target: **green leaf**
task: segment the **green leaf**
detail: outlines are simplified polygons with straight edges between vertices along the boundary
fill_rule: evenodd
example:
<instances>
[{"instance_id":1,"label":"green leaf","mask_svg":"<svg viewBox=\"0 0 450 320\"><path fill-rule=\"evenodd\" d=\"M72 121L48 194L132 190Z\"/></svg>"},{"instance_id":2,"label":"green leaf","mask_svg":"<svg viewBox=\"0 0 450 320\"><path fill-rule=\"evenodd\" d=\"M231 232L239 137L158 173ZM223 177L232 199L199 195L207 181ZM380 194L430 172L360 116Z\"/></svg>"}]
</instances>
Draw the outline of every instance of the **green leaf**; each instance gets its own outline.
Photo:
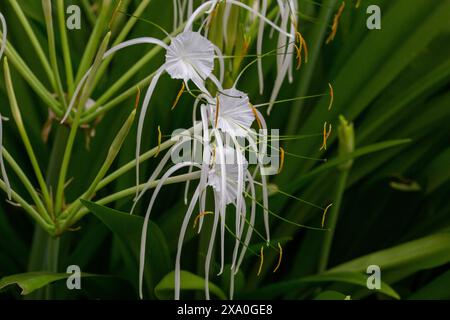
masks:
<instances>
[{"instance_id":1,"label":"green leaf","mask_svg":"<svg viewBox=\"0 0 450 320\"><path fill-rule=\"evenodd\" d=\"M450 299L450 270L448 270L420 289L410 296L409 295L408 299L417 300L434 299L432 300L441 299Z\"/></svg>"},{"instance_id":2,"label":"green leaf","mask_svg":"<svg viewBox=\"0 0 450 320\"><path fill-rule=\"evenodd\" d=\"M10 285L17 284L22 290L21 295L27 295L36 290L46 286L56 281L68 278L72 274L68 273L61 273L39 272L31 272L25 273L17 274L5 277L0 280L0 290ZM81 276L95 276L97 275L82 273Z\"/></svg>"},{"instance_id":3,"label":"green leaf","mask_svg":"<svg viewBox=\"0 0 450 320\"><path fill-rule=\"evenodd\" d=\"M186 290L203 291L205 284L205 279L191 273L187 271L181 270L180 275L180 279L181 283L180 286L181 290ZM155 294L157 298L162 299L173 299L174 293L174 285L175 273L172 271L163 278L158 284L155 288ZM224 292L217 286L209 281L209 288L211 293L215 295L222 300L226 300L227 298Z\"/></svg>"},{"instance_id":4,"label":"green leaf","mask_svg":"<svg viewBox=\"0 0 450 320\"><path fill-rule=\"evenodd\" d=\"M315 297L314 300L349 300L346 295L336 291L333 291L329 290L331 291L326 291L322 292Z\"/></svg>"},{"instance_id":5,"label":"green leaf","mask_svg":"<svg viewBox=\"0 0 450 320\"><path fill-rule=\"evenodd\" d=\"M353 152L347 155L338 157L338 158L331 160L306 174L298 176L298 178L294 179L285 189L291 192L296 190L305 184L305 183L318 174L342 164L346 163L348 161L365 155L383 150L405 144L410 142L412 140L406 139L399 139L401 140L383 141L385 142L376 143L363 147L357 149Z\"/></svg>"},{"instance_id":6,"label":"green leaf","mask_svg":"<svg viewBox=\"0 0 450 320\"><path fill-rule=\"evenodd\" d=\"M356 285L364 287L368 286L367 285L367 281L368 275L356 272L341 272L337 273L326 273L308 277L302 279L305 282L323 282L327 281L334 282L342 282ZM381 288L377 291L395 299L400 299L399 294L387 284L381 281Z\"/></svg>"},{"instance_id":7,"label":"green leaf","mask_svg":"<svg viewBox=\"0 0 450 320\"><path fill-rule=\"evenodd\" d=\"M245 294L245 297L259 299L275 298L281 294L298 289L303 285L327 283L328 282L337 282L351 284L363 287L366 287L367 281L367 275L357 272L329 272L298 279L285 281L270 285L247 294ZM379 292L396 299L400 299L400 296L386 283L382 282Z\"/></svg>"},{"instance_id":8,"label":"green leaf","mask_svg":"<svg viewBox=\"0 0 450 320\"><path fill-rule=\"evenodd\" d=\"M96 204L82 199L82 203L116 235L122 245L122 254L129 270L130 280L137 288L139 257L142 228L144 219L142 217L125 213ZM148 288L149 295L153 297L153 289L155 285L170 269L170 257L168 247L164 235L156 224L149 222L147 237L146 267L144 273L144 281Z\"/></svg>"},{"instance_id":9,"label":"green leaf","mask_svg":"<svg viewBox=\"0 0 450 320\"><path fill-rule=\"evenodd\" d=\"M450 233L439 233L398 245L394 247L369 254L345 263L339 265L329 270L330 273L339 272L364 272L369 265L378 265L381 270L383 280L389 283L397 281L420 270L428 269L442 265L450 261Z\"/></svg>"}]
</instances>

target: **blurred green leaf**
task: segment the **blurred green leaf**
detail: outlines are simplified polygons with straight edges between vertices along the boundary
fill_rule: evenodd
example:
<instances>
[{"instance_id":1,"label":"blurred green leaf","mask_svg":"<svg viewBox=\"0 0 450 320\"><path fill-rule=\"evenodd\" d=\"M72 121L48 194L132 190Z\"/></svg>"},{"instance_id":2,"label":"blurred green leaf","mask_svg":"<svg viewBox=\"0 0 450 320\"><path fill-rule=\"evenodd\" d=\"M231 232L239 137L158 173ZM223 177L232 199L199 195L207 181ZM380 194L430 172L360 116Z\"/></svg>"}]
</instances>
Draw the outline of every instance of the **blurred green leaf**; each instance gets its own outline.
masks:
<instances>
[{"instance_id":1,"label":"blurred green leaf","mask_svg":"<svg viewBox=\"0 0 450 320\"><path fill-rule=\"evenodd\" d=\"M187 271L181 270L180 275L181 286L180 284L181 291L182 290L204 291L205 279ZM175 272L170 272L159 282L155 288L155 295L160 299L173 299L174 293ZM227 298L225 294L219 287L214 284L210 282L209 285L210 292L217 296L220 300L226 300Z\"/></svg>"},{"instance_id":2,"label":"blurred green leaf","mask_svg":"<svg viewBox=\"0 0 450 320\"><path fill-rule=\"evenodd\" d=\"M60 280L68 278L72 274L68 273L61 273L39 272L31 272L27 273L23 273L9 276L5 277L0 280L0 290L10 285L17 284L22 290L21 294L26 295L36 290L46 286L51 283ZM96 276L97 275L81 273L81 276L87 277Z\"/></svg>"},{"instance_id":3,"label":"blurred green leaf","mask_svg":"<svg viewBox=\"0 0 450 320\"><path fill-rule=\"evenodd\" d=\"M329 270L330 273L339 272L363 272L371 265L378 265L381 270L383 280L389 283L392 281L397 281L417 271L431 268L442 265L450 261L450 232L443 232L404 243L384 250L378 251L339 265Z\"/></svg>"},{"instance_id":4,"label":"blurred green leaf","mask_svg":"<svg viewBox=\"0 0 450 320\"><path fill-rule=\"evenodd\" d=\"M367 281L367 276L359 272L327 272L322 274L291 280L279 282L245 294L244 297L258 299L264 299L275 298L281 294L295 290L310 284L316 284L331 282L341 282L355 285L363 287L366 287ZM396 299L400 299L400 296L386 283L382 282L379 292Z\"/></svg>"},{"instance_id":5,"label":"blurred green leaf","mask_svg":"<svg viewBox=\"0 0 450 320\"><path fill-rule=\"evenodd\" d=\"M315 297L314 300L347 300L348 295L347 297L345 294L335 291L326 291L322 292Z\"/></svg>"},{"instance_id":6,"label":"blurred green leaf","mask_svg":"<svg viewBox=\"0 0 450 320\"><path fill-rule=\"evenodd\" d=\"M130 280L137 288L139 257L142 228L144 219L142 217L125 213L96 204L92 202L82 200L82 203L114 233L119 238L123 248L122 253L124 258L130 269ZM150 296L153 296L153 288L158 281L170 270L170 257L167 244L164 235L156 224L149 222L147 237L147 242L146 267L144 273L144 282L147 284Z\"/></svg>"}]
</instances>

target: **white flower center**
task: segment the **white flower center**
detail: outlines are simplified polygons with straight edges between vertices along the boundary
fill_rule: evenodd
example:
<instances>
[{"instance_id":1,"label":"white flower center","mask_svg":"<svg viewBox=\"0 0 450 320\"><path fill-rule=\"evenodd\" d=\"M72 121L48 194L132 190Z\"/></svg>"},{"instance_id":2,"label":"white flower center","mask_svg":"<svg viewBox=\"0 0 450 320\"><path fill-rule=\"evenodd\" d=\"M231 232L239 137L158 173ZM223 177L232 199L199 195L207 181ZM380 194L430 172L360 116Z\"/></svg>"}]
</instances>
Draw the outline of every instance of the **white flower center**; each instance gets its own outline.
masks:
<instances>
[{"instance_id":1,"label":"white flower center","mask_svg":"<svg viewBox=\"0 0 450 320\"><path fill-rule=\"evenodd\" d=\"M166 55L166 71L173 79L194 80L205 80L212 72L214 65L214 45L207 39L197 32L185 31L174 38L167 50Z\"/></svg>"}]
</instances>

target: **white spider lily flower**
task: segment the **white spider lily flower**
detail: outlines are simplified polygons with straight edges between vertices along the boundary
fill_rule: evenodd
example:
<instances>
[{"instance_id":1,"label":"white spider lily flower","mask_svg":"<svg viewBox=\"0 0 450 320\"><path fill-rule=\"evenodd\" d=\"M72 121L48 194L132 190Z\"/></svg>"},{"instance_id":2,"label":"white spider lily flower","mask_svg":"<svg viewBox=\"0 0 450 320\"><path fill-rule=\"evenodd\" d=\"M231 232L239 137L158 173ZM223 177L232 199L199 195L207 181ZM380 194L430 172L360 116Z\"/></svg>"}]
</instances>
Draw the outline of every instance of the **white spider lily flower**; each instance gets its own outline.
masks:
<instances>
[{"instance_id":1,"label":"white spider lily flower","mask_svg":"<svg viewBox=\"0 0 450 320\"><path fill-rule=\"evenodd\" d=\"M247 135L250 128L255 119L255 115L248 97L245 93L234 88L230 88L218 93L215 105L210 105L210 109L209 111L211 115L210 119L211 123L219 129L233 136L242 137Z\"/></svg>"},{"instance_id":2,"label":"white spider lily flower","mask_svg":"<svg viewBox=\"0 0 450 320\"><path fill-rule=\"evenodd\" d=\"M0 166L2 177L4 181L6 188L8 199L11 200L11 196L12 192L9 181L6 171L3 158L3 129L2 118L3 118L0 114ZM7 26L6 21L2 13L0 11L0 19L2 26L2 41L0 49L0 62L5 51L7 42Z\"/></svg>"},{"instance_id":3,"label":"white spider lily flower","mask_svg":"<svg viewBox=\"0 0 450 320\"><path fill-rule=\"evenodd\" d=\"M185 234L195 206L199 203L200 213L205 212L206 188L212 188L215 204L214 221L205 262L205 296L209 300L209 274L213 248L220 219L221 238L220 242L221 252L221 266L219 274L223 271L224 262L225 215L227 206L232 205L242 209L236 213L236 242L233 253L232 262L232 276L236 273L240 264L241 258L245 253L245 248L242 249L238 259L239 245L243 236L246 218L245 195L246 183L252 183L248 186L252 193L252 215L250 219L251 224L247 230L245 241L249 242L253 226L255 207L253 178L248 169L248 163L241 149L236 149L223 143L222 132L217 128L211 127L207 111L207 105L203 104L201 108L201 123L203 130L202 136L194 136L191 140L200 141L203 147L203 155L201 163L193 161L186 161L176 164L166 171L159 181L152 195L145 217L141 240L141 249L139 273L140 289L140 294L142 298L142 287L145 257L146 236L149 218L151 212L157 196L166 180L178 170L187 167L200 169L200 180L190 200L180 231L175 266L175 299L180 299L180 287L181 254ZM150 178L149 182L155 180L168 160L172 152L180 145L176 143L165 155ZM230 288L230 297L233 297L234 283L233 279ZM204 216L200 214L196 219L202 220ZM145 187L138 198L149 188Z\"/></svg>"},{"instance_id":4,"label":"white spider lily flower","mask_svg":"<svg viewBox=\"0 0 450 320\"><path fill-rule=\"evenodd\" d=\"M145 116L152 96L158 81L161 76L165 71L174 79L182 79L189 89L188 82L190 80L203 92L207 92L204 83L208 78L221 90L224 73L223 62L223 58L220 50L207 39L197 32L187 30L172 38L169 46L160 40L152 37L145 37L128 40L113 47L104 54L103 59L122 49L139 44L152 44L160 46L166 50L166 60L164 64L156 70L145 95L140 113L138 122L136 152L136 162L140 155L140 148ZM78 95L91 70L89 69L78 84L62 122L64 122L70 113ZM216 78L212 72L215 58L219 58L220 66L220 80ZM139 164L137 161L136 168L136 185L139 185Z\"/></svg>"},{"instance_id":5,"label":"white spider lily flower","mask_svg":"<svg viewBox=\"0 0 450 320\"><path fill-rule=\"evenodd\" d=\"M261 175L261 180L263 195L264 219L267 241L270 242L270 234L268 216L268 201L267 182L263 170L262 164L267 151L267 125L261 113L256 108L252 106L246 94L234 88L241 77L241 73L237 78L233 87L218 94L215 104L209 102L209 122L224 132L229 134L233 142L236 149L240 149L236 137L243 137L249 142L250 148L257 156L258 163L253 176L259 171ZM249 129L255 119L258 121L262 134L257 134ZM237 211L240 211L240 202L237 203ZM261 141L258 146L257 141ZM217 108L219 110L217 116Z\"/></svg>"},{"instance_id":6,"label":"white spider lily flower","mask_svg":"<svg viewBox=\"0 0 450 320\"><path fill-rule=\"evenodd\" d=\"M174 79L182 79L187 84L189 80L192 80L199 89L204 92L208 92L204 86L204 81L211 76L214 67L215 47L210 41L197 32L187 31L180 34L172 40L172 41L166 52L166 58L165 67L168 74ZM221 87L220 82L217 81L216 86Z\"/></svg>"}]
</instances>

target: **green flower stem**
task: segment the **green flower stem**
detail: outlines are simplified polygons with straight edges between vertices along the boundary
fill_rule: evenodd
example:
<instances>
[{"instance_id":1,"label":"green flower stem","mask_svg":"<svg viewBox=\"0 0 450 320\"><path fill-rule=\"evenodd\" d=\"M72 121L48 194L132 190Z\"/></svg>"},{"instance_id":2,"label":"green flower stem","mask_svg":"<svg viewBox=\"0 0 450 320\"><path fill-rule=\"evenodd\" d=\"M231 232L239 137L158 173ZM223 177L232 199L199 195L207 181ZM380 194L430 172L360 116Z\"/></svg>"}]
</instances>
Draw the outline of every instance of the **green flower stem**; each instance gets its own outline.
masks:
<instances>
[{"instance_id":1,"label":"green flower stem","mask_svg":"<svg viewBox=\"0 0 450 320\"><path fill-rule=\"evenodd\" d=\"M48 46L50 58L50 62L52 67L56 89L57 94L62 105L65 110L67 107L66 99L62 85L61 79L59 73L56 50L55 38L54 31L52 13L52 5L51 0L42 0L42 4L45 20L47 32Z\"/></svg>"},{"instance_id":2,"label":"green flower stem","mask_svg":"<svg viewBox=\"0 0 450 320\"><path fill-rule=\"evenodd\" d=\"M96 18L96 22L90 38L86 47L79 66L78 71L75 78L75 83L79 83L81 79L86 72L88 70L96 52L96 49L101 39L103 33L107 26L107 20L109 15L111 11L111 0L102 0L102 7L98 18Z\"/></svg>"},{"instance_id":3,"label":"green flower stem","mask_svg":"<svg viewBox=\"0 0 450 320\"><path fill-rule=\"evenodd\" d=\"M65 11L64 0L57 0L57 16L60 36L61 40L62 52L64 61L67 86L68 97L71 97L74 91L74 78L69 44L67 34L66 28Z\"/></svg>"},{"instance_id":4,"label":"green flower stem","mask_svg":"<svg viewBox=\"0 0 450 320\"><path fill-rule=\"evenodd\" d=\"M46 268L49 272L56 273L58 272L59 252L60 242L60 238L56 237L48 236L47 239L46 251L47 268ZM55 299L54 293L54 289L51 285L47 285L45 289L45 300Z\"/></svg>"},{"instance_id":5,"label":"green flower stem","mask_svg":"<svg viewBox=\"0 0 450 320\"><path fill-rule=\"evenodd\" d=\"M12 82L7 58L5 58L4 63L5 83L9 100L12 113L14 119L25 147L35 173L44 198L47 208L51 212L52 210L52 201L46 184L39 165L30 141L26 132L24 123L21 116L20 109L17 102Z\"/></svg>"},{"instance_id":6,"label":"green flower stem","mask_svg":"<svg viewBox=\"0 0 450 320\"><path fill-rule=\"evenodd\" d=\"M112 33L108 32L101 45L94 61L90 75L87 79L79 100L76 110L75 118L72 123L61 167L57 188L55 200L55 215L60 215L64 198L64 190L65 180L72 151L81 116L92 89L91 85L95 77L97 71L101 63L103 55L108 45L111 34Z\"/></svg>"},{"instance_id":7,"label":"green flower stem","mask_svg":"<svg viewBox=\"0 0 450 320\"><path fill-rule=\"evenodd\" d=\"M106 174L113 162L117 156L133 124L136 113L136 110L134 109L129 116L125 122L123 126L114 139L109 149L109 151L104 162L96 176L91 184L86 191L79 199L86 199L90 200L95 193L97 187L100 182ZM67 211L67 219L66 223L61 226L63 231L65 227L69 227L72 219L76 213L82 206L81 202L78 200L74 201L61 216L61 219Z\"/></svg>"},{"instance_id":8,"label":"green flower stem","mask_svg":"<svg viewBox=\"0 0 450 320\"><path fill-rule=\"evenodd\" d=\"M41 227L49 233L52 234L54 230L54 227L45 221L37 211L30 205L18 194L13 190L11 190L11 195L13 200L20 205L20 207L24 209L31 217L32 219L38 223L40 227ZM0 188L6 192L7 188L3 180L1 178L0 180Z\"/></svg>"},{"instance_id":9,"label":"green flower stem","mask_svg":"<svg viewBox=\"0 0 450 320\"><path fill-rule=\"evenodd\" d=\"M330 213L327 226L330 230L325 236L323 243L322 250L319 258L318 271L320 273L324 272L327 268L329 259L330 252L334 234L337 224L340 207L345 190L349 173L353 164L353 160L349 160L337 167L340 171L336 192L334 198L334 203ZM339 140L338 151L339 156L348 156L354 152L355 141L355 137L353 124L348 122L342 115L339 116L340 124L338 128L338 136Z\"/></svg>"},{"instance_id":10,"label":"green flower stem","mask_svg":"<svg viewBox=\"0 0 450 320\"><path fill-rule=\"evenodd\" d=\"M9 0L9 2L15 12L27 35L28 36L37 56L41 63L49 79L52 86L56 89L54 75L52 69L48 60L27 18L21 8L17 0Z\"/></svg>"},{"instance_id":11,"label":"green flower stem","mask_svg":"<svg viewBox=\"0 0 450 320\"><path fill-rule=\"evenodd\" d=\"M6 49L6 56L10 59L12 63L22 76L33 89L37 94L57 116L62 116L62 110L59 103L38 79L29 68L20 56L9 42L7 42ZM1 42L2 34L0 31L0 44Z\"/></svg>"},{"instance_id":12,"label":"green flower stem","mask_svg":"<svg viewBox=\"0 0 450 320\"><path fill-rule=\"evenodd\" d=\"M96 203L101 205L105 205L124 198L135 195L137 191L142 191L146 187L145 183L138 186L134 186L120 191L98 200ZM200 172L191 172L193 173L184 174L168 178L163 185L166 185L178 183L199 179L200 177ZM78 221L85 215L90 212L86 208L82 208L82 209L78 211L73 221ZM148 188L155 188L157 184L158 184L160 180L155 180L149 184Z\"/></svg>"},{"instance_id":13,"label":"green flower stem","mask_svg":"<svg viewBox=\"0 0 450 320\"><path fill-rule=\"evenodd\" d=\"M15 161L14 159L4 147L3 152L4 158L9 164L20 180L23 184L30 195L32 199L36 205L38 213L48 224L52 224L52 221L37 192L34 187L20 167Z\"/></svg>"},{"instance_id":14,"label":"green flower stem","mask_svg":"<svg viewBox=\"0 0 450 320\"><path fill-rule=\"evenodd\" d=\"M97 186L96 191L97 191L104 187L124 174L130 170L132 170L136 165L136 160L131 160L126 164L121 167L103 179ZM167 149L176 143L178 137L182 137L179 135L162 143L159 147L155 147L146 152L139 157L139 164L153 157L158 151L162 151ZM187 131L192 134L196 128L200 127L201 123L197 124L199 125L190 128Z\"/></svg>"},{"instance_id":15,"label":"green flower stem","mask_svg":"<svg viewBox=\"0 0 450 320\"><path fill-rule=\"evenodd\" d=\"M331 247L337 223L342 200L346 185L349 173L349 170L345 170L340 172L338 181L338 185L334 197L334 201L330 211L328 215L328 221L327 226L330 230L325 234L319 260L318 271L320 273L324 272L327 268L328 264Z\"/></svg>"}]
</instances>

